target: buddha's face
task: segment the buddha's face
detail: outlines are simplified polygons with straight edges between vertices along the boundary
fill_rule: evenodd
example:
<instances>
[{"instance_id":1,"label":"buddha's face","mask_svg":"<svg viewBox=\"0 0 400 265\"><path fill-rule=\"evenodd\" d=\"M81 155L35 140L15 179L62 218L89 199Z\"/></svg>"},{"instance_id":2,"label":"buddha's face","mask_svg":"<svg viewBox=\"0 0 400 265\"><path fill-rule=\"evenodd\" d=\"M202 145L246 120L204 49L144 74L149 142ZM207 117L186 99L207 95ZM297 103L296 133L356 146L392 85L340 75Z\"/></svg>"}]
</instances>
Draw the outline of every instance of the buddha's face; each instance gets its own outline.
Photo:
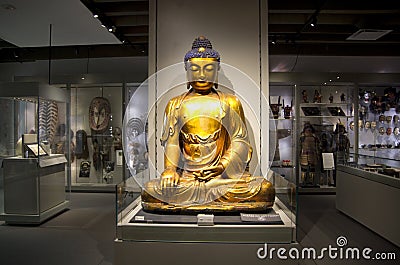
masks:
<instances>
[{"instance_id":1,"label":"buddha's face","mask_svg":"<svg viewBox=\"0 0 400 265\"><path fill-rule=\"evenodd\" d=\"M189 82L194 89L199 92L205 92L210 90L213 86L217 78L217 74L219 69L219 65L217 61L213 58L191 58L187 63L187 78Z\"/></svg>"}]
</instances>

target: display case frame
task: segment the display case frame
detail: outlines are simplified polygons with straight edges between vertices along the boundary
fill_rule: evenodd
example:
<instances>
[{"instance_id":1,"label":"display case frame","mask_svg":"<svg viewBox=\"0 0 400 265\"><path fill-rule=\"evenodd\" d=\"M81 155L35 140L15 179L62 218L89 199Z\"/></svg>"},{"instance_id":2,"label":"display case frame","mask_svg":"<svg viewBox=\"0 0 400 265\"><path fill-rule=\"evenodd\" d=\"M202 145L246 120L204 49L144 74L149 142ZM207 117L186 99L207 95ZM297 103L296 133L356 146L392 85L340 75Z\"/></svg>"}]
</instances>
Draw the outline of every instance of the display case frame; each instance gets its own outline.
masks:
<instances>
[{"instance_id":1,"label":"display case frame","mask_svg":"<svg viewBox=\"0 0 400 265\"><path fill-rule=\"evenodd\" d=\"M242 217L245 211L232 213L215 211L208 209L202 211L187 213L180 212L175 214L161 213L143 213L140 197L141 188L137 194L137 184L143 189L148 181L161 176L164 150L159 148L159 153L155 154L156 160L152 160L151 153L148 154L148 162L149 168L139 171L130 166L135 159L130 157L130 149L136 138L137 134L130 138L129 121L140 118L141 112L136 109L136 101L133 97L125 112L124 133L124 145L125 157L133 177L126 180L117 186L117 210L116 245L118 249L126 244L153 242L161 242L185 244L190 243L216 243L227 244L234 243L238 244L257 243L291 243L296 242L296 216L297 212L296 201L296 187L294 183L286 179L269 167L264 171L259 164L270 162L275 150L275 145L269 145L269 141L273 141L275 136L275 120L267 119L271 115L268 103L257 98L254 109L266 111L264 123L263 130L270 128L269 138L255 137L256 133L262 132L260 123L247 121L253 133L249 133L249 141L253 149L253 169L250 161L249 171L253 175L260 174L275 185L275 190L279 195L275 196L275 202L272 209L252 213L256 219L252 222L244 221ZM166 105L158 106L179 95L183 86L178 86L165 92L162 99L155 102L150 98L148 108L153 111L159 109L161 114ZM150 150L161 143L157 141L160 136L162 123L158 123L159 128L154 133L145 131L141 144ZM262 142L271 149L266 148L267 160L262 162L258 153ZM141 89L147 91L152 79L142 84L136 92L139 97ZM146 125L151 123L151 113L146 107L144 114ZM219 86L218 90L224 93L233 93L228 87ZM251 119L251 114L245 112L250 110L244 107L245 117ZM249 104L245 96L240 100ZM270 221L274 218L279 218L279 222ZM150 167L155 165L160 165L159 169ZM179 69L184 69L183 64Z\"/></svg>"}]
</instances>

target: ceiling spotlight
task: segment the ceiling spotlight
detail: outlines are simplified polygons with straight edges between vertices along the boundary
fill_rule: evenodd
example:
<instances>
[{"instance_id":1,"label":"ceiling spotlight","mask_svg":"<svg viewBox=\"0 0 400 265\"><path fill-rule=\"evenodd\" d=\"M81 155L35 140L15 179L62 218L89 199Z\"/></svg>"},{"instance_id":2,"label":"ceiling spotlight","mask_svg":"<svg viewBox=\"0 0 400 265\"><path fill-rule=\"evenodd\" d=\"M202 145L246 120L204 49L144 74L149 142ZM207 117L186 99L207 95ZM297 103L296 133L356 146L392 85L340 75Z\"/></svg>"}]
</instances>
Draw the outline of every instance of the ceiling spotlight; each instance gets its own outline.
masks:
<instances>
[{"instance_id":1,"label":"ceiling spotlight","mask_svg":"<svg viewBox=\"0 0 400 265\"><path fill-rule=\"evenodd\" d=\"M317 23L317 18L315 17L313 17L310 24L312 26L310 27L315 27Z\"/></svg>"},{"instance_id":2,"label":"ceiling spotlight","mask_svg":"<svg viewBox=\"0 0 400 265\"><path fill-rule=\"evenodd\" d=\"M109 28L108 31L111 32L114 30L111 28Z\"/></svg>"},{"instance_id":3,"label":"ceiling spotlight","mask_svg":"<svg viewBox=\"0 0 400 265\"><path fill-rule=\"evenodd\" d=\"M338 76L335 78L340 79L340 77Z\"/></svg>"},{"instance_id":4,"label":"ceiling spotlight","mask_svg":"<svg viewBox=\"0 0 400 265\"><path fill-rule=\"evenodd\" d=\"M276 36L273 36L271 43L274 45L276 44L277 40Z\"/></svg>"},{"instance_id":5,"label":"ceiling spotlight","mask_svg":"<svg viewBox=\"0 0 400 265\"><path fill-rule=\"evenodd\" d=\"M100 25L103 27L105 27L105 25L103 24Z\"/></svg>"},{"instance_id":6,"label":"ceiling spotlight","mask_svg":"<svg viewBox=\"0 0 400 265\"><path fill-rule=\"evenodd\" d=\"M85 80L85 77L81 77L82 80Z\"/></svg>"},{"instance_id":7,"label":"ceiling spotlight","mask_svg":"<svg viewBox=\"0 0 400 265\"><path fill-rule=\"evenodd\" d=\"M98 18L99 17L98 14L94 14L93 16L94 18Z\"/></svg>"}]
</instances>

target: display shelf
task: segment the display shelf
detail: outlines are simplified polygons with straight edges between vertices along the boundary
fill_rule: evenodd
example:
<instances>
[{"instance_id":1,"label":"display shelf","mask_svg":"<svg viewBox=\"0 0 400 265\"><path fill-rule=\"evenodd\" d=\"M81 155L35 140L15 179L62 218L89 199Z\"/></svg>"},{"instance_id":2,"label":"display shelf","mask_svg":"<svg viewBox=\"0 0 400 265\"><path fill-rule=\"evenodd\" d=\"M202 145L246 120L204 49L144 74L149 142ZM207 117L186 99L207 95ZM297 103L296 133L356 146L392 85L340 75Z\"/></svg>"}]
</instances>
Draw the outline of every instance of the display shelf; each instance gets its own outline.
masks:
<instances>
[{"instance_id":1,"label":"display shelf","mask_svg":"<svg viewBox=\"0 0 400 265\"><path fill-rule=\"evenodd\" d=\"M314 118L312 119L319 118L323 119L326 118L352 118L355 116L333 116L331 115L327 116L329 115L321 116L323 115L319 116L305 116L303 115L299 117L304 118Z\"/></svg>"},{"instance_id":2,"label":"display shelf","mask_svg":"<svg viewBox=\"0 0 400 265\"><path fill-rule=\"evenodd\" d=\"M339 102L333 103L334 102L330 103L318 103L312 102L310 103L300 103L300 107L305 106L311 106L315 105L320 106L333 106L331 105L340 106L347 106L353 104L351 103L342 103L344 102L337 103Z\"/></svg>"},{"instance_id":3,"label":"display shelf","mask_svg":"<svg viewBox=\"0 0 400 265\"><path fill-rule=\"evenodd\" d=\"M279 121L290 120L294 120L294 118L293 117L289 118L285 118L281 117L279 118L272 118L269 120L274 121Z\"/></svg>"}]
</instances>

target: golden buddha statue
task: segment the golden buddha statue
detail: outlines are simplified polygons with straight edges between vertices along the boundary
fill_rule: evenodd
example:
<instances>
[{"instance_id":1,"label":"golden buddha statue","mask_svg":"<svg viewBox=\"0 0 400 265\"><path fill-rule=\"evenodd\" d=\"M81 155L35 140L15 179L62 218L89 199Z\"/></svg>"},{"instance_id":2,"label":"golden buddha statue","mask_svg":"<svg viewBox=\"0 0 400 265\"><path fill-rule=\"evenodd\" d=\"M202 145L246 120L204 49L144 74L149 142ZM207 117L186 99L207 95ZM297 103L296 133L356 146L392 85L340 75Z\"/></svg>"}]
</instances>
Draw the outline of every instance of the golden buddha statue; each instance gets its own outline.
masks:
<instances>
[{"instance_id":1,"label":"golden buddha statue","mask_svg":"<svg viewBox=\"0 0 400 265\"><path fill-rule=\"evenodd\" d=\"M142 201L142 206L145 211L156 212L184 213L191 212L252 212L263 211L273 206L275 198L275 190L273 184L262 177L254 177L248 171L248 167L252 154L252 149L250 145L242 105L236 96L218 91L217 77L220 59L218 52L213 49L209 40L202 36L195 39L191 50L185 56L185 67L187 72L188 86L188 92L171 99L168 103L165 110L164 125L161 141L164 148L164 170L160 178L151 180L146 183L141 195Z\"/></svg>"}]
</instances>

